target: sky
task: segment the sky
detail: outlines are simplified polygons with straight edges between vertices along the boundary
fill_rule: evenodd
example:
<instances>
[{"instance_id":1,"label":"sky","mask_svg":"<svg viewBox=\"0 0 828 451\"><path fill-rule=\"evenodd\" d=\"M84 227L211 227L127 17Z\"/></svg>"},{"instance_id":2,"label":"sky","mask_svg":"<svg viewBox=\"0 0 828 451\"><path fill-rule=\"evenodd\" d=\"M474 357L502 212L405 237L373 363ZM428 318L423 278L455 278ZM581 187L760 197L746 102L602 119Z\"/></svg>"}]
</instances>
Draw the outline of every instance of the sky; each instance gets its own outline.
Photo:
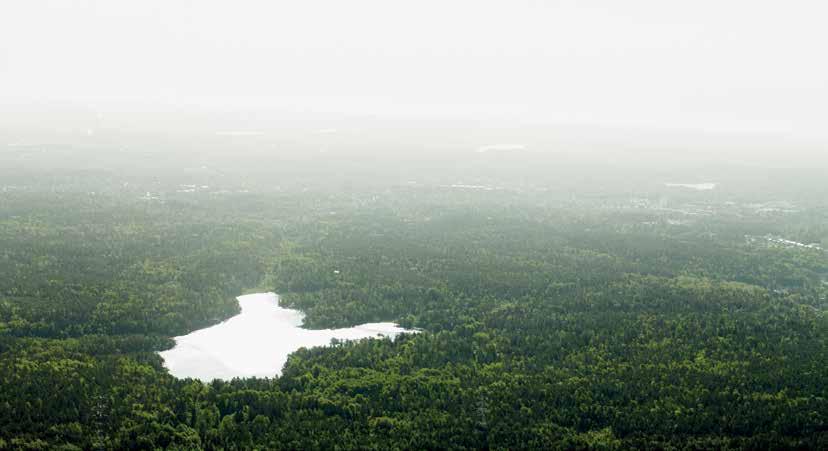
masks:
<instances>
[{"instance_id":1,"label":"sky","mask_svg":"<svg viewBox=\"0 0 828 451\"><path fill-rule=\"evenodd\" d=\"M823 120L828 114L827 2L803 0L776 1L758 0L575 0L416 0L283 1L143 0L3 0L0 4L0 103L9 108L65 102L104 108L108 105L138 105L179 108L315 111L397 117L467 117L565 123L750 132L780 132L828 139Z\"/></svg>"}]
</instances>

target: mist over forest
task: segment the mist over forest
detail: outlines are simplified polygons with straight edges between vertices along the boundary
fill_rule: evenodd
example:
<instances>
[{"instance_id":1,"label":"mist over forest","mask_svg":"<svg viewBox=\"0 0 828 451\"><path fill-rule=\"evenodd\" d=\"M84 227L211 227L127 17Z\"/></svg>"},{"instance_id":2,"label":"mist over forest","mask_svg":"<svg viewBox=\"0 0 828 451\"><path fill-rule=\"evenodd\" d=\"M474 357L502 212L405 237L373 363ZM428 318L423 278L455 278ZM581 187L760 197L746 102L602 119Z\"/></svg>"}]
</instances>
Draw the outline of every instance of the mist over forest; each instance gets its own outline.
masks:
<instances>
[{"instance_id":1,"label":"mist over forest","mask_svg":"<svg viewBox=\"0 0 828 451\"><path fill-rule=\"evenodd\" d=\"M828 450L828 140L822 118L827 117L825 5L815 1L778 2L530 1L389 2L376 0L287 2L33 1L0 4L0 450L499 449Z\"/></svg>"},{"instance_id":2,"label":"mist over forest","mask_svg":"<svg viewBox=\"0 0 828 451\"><path fill-rule=\"evenodd\" d=\"M162 113L45 115L42 124L22 119L0 132L0 270L0 373L0 448L27 449L471 448L594 449L824 448L826 436L828 248L828 186L817 148L779 136L748 136L567 126L312 115L295 116ZM278 308L300 318L300 326L268 324L263 309L249 335L228 328L247 317L233 297L253 292L278 292ZM418 333L312 345L289 344L305 334L383 323ZM188 362L206 330L217 330L213 352ZM287 347L286 364L261 377L274 350ZM243 353L259 376L234 367Z\"/></svg>"}]
</instances>

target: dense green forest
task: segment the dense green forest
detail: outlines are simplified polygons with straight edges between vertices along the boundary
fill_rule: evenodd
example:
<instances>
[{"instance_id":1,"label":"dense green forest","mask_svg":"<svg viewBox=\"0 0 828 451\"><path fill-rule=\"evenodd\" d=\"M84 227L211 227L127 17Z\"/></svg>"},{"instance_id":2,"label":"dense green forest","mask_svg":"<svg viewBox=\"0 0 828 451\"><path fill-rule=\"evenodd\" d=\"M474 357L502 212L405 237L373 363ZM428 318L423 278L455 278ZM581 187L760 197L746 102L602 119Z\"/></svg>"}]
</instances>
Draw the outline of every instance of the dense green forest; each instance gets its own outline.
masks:
<instances>
[{"instance_id":1,"label":"dense green forest","mask_svg":"<svg viewBox=\"0 0 828 451\"><path fill-rule=\"evenodd\" d=\"M302 171L292 180L259 178L259 186L280 184L280 188L254 189L242 177L221 187L213 175L134 175L69 169L36 175L3 172L0 189L0 449L629 449L828 449L828 205L823 178L799 178L800 192L786 185L788 173L758 189L746 187L699 192L654 185L639 189L594 187L581 195L560 181L554 190L503 181L504 189L436 182L333 180ZM286 304L306 312L306 328L341 327L367 322L391 321L423 330L419 334L332 344L293 353L279 378L204 382L172 378L157 352L174 346L171 338L225 320L239 311L234 297L248 290L276 291ZM813 246L784 244L774 236Z\"/></svg>"}]
</instances>

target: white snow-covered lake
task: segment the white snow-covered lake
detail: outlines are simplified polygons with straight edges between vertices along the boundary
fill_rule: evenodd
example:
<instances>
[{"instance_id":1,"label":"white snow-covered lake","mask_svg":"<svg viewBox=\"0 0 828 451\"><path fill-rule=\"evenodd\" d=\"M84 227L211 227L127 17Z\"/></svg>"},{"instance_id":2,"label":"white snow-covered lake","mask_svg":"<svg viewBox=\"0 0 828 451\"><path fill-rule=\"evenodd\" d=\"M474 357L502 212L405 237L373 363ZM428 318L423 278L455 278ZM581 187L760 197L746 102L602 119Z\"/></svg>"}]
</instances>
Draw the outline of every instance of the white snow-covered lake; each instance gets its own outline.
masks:
<instances>
[{"instance_id":1,"label":"white snow-covered lake","mask_svg":"<svg viewBox=\"0 0 828 451\"><path fill-rule=\"evenodd\" d=\"M301 328L304 316L300 311L279 307L279 297L274 293L258 293L237 297L242 312L222 323L175 338L176 344L174 348L160 353L165 365L173 376L180 378L196 378L206 382L215 379L229 380L235 377L273 377L280 374L289 354L303 347L330 345L331 339L350 340L381 336L394 338L399 334L417 332L402 328L393 323L369 323L349 328L316 330Z\"/></svg>"}]
</instances>

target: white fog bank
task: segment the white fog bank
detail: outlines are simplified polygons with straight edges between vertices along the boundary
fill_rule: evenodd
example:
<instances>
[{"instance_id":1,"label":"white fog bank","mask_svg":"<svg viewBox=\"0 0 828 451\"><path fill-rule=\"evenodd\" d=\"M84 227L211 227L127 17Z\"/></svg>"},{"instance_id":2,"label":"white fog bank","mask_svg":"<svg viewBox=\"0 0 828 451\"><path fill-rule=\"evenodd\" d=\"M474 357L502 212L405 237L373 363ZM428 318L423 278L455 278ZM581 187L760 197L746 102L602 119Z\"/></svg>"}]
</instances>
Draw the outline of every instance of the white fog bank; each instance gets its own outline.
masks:
<instances>
[{"instance_id":1,"label":"white fog bank","mask_svg":"<svg viewBox=\"0 0 828 451\"><path fill-rule=\"evenodd\" d=\"M215 379L227 380L237 377L274 377L280 374L289 354L303 347L323 346L330 344L332 339L351 340L381 336L394 338L399 334L417 332L402 328L393 323L368 323L349 328L316 330L302 329L304 314L300 311L279 307L279 297L274 293L258 293L238 297L241 313L222 323L175 338L176 344L174 348L160 353L165 365L172 375L179 378L196 378L206 382Z\"/></svg>"}]
</instances>

